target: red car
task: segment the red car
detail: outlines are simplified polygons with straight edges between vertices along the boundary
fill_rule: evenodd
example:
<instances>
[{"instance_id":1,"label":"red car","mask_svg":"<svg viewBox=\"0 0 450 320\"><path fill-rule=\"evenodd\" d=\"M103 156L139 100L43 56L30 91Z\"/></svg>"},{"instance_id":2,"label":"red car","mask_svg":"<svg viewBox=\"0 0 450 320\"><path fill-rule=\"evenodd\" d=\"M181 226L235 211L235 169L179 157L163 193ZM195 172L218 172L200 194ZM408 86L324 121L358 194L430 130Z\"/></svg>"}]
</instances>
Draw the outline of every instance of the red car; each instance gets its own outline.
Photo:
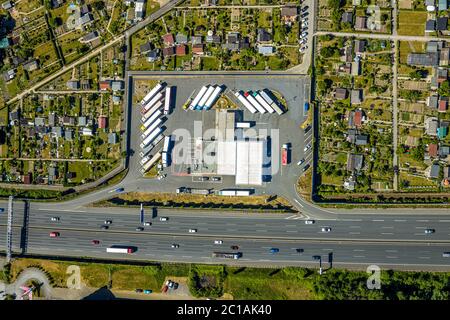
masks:
<instances>
[{"instance_id":1,"label":"red car","mask_svg":"<svg viewBox=\"0 0 450 320\"><path fill-rule=\"evenodd\" d=\"M101 242L98 240L92 240L92 244L95 245L97 245Z\"/></svg>"},{"instance_id":2,"label":"red car","mask_svg":"<svg viewBox=\"0 0 450 320\"><path fill-rule=\"evenodd\" d=\"M169 286L165 285L162 290L163 293L166 293L168 289L168 287Z\"/></svg>"},{"instance_id":3,"label":"red car","mask_svg":"<svg viewBox=\"0 0 450 320\"><path fill-rule=\"evenodd\" d=\"M48 235L53 238L59 237L60 233L58 232L52 232Z\"/></svg>"}]
</instances>

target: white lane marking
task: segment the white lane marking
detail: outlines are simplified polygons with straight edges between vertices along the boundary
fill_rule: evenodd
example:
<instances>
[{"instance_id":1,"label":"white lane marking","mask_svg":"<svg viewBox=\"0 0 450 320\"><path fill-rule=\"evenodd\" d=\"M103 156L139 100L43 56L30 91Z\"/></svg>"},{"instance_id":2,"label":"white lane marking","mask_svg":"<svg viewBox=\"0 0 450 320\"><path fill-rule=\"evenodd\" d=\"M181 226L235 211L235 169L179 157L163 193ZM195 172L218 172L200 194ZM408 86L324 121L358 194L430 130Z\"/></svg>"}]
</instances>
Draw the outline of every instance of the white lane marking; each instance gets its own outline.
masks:
<instances>
[{"instance_id":1,"label":"white lane marking","mask_svg":"<svg viewBox=\"0 0 450 320\"><path fill-rule=\"evenodd\" d=\"M365 256L361 255L355 255L352 257L357 258L365 258Z\"/></svg>"},{"instance_id":2,"label":"white lane marking","mask_svg":"<svg viewBox=\"0 0 450 320\"><path fill-rule=\"evenodd\" d=\"M382 233L380 234L387 235L393 235L393 233Z\"/></svg>"},{"instance_id":3,"label":"white lane marking","mask_svg":"<svg viewBox=\"0 0 450 320\"><path fill-rule=\"evenodd\" d=\"M62 212L60 211L67 212L76 212L85 213L88 211L79 210L63 209L43 209L39 208L36 210L43 211L47 211Z\"/></svg>"},{"instance_id":4,"label":"white lane marking","mask_svg":"<svg viewBox=\"0 0 450 320\"><path fill-rule=\"evenodd\" d=\"M429 222L429 220L416 220L416 222Z\"/></svg>"},{"instance_id":5,"label":"white lane marking","mask_svg":"<svg viewBox=\"0 0 450 320\"><path fill-rule=\"evenodd\" d=\"M288 230L285 232L290 233L298 233L298 231L296 230Z\"/></svg>"},{"instance_id":6,"label":"white lane marking","mask_svg":"<svg viewBox=\"0 0 450 320\"><path fill-rule=\"evenodd\" d=\"M181 256L184 258L192 258L192 256Z\"/></svg>"},{"instance_id":7,"label":"white lane marking","mask_svg":"<svg viewBox=\"0 0 450 320\"><path fill-rule=\"evenodd\" d=\"M358 234L362 234L359 232L349 232L349 234L354 234L354 235Z\"/></svg>"},{"instance_id":8,"label":"white lane marking","mask_svg":"<svg viewBox=\"0 0 450 320\"><path fill-rule=\"evenodd\" d=\"M391 226L383 226L382 229L392 229L395 227Z\"/></svg>"},{"instance_id":9,"label":"white lane marking","mask_svg":"<svg viewBox=\"0 0 450 320\"><path fill-rule=\"evenodd\" d=\"M349 226L349 228L361 228L361 226Z\"/></svg>"},{"instance_id":10,"label":"white lane marking","mask_svg":"<svg viewBox=\"0 0 450 320\"><path fill-rule=\"evenodd\" d=\"M362 219L341 219L341 221L350 221L355 222L362 221Z\"/></svg>"},{"instance_id":11,"label":"white lane marking","mask_svg":"<svg viewBox=\"0 0 450 320\"><path fill-rule=\"evenodd\" d=\"M418 257L421 259L430 259L430 257Z\"/></svg>"},{"instance_id":12,"label":"white lane marking","mask_svg":"<svg viewBox=\"0 0 450 320\"><path fill-rule=\"evenodd\" d=\"M353 251L358 252L363 252L366 250L362 249L353 249Z\"/></svg>"},{"instance_id":13,"label":"white lane marking","mask_svg":"<svg viewBox=\"0 0 450 320\"><path fill-rule=\"evenodd\" d=\"M450 222L450 220L439 220L439 222Z\"/></svg>"},{"instance_id":14,"label":"white lane marking","mask_svg":"<svg viewBox=\"0 0 450 320\"><path fill-rule=\"evenodd\" d=\"M417 229L425 229L427 227L414 227Z\"/></svg>"},{"instance_id":15,"label":"white lane marking","mask_svg":"<svg viewBox=\"0 0 450 320\"><path fill-rule=\"evenodd\" d=\"M303 208L304 206L296 199L294 199L294 200L299 206Z\"/></svg>"},{"instance_id":16,"label":"white lane marking","mask_svg":"<svg viewBox=\"0 0 450 320\"><path fill-rule=\"evenodd\" d=\"M296 217L296 215L292 215L292 216L287 217L284 219L291 219L295 217Z\"/></svg>"},{"instance_id":17,"label":"white lane marking","mask_svg":"<svg viewBox=\"0 0 450 320\"><path fill-rule=\"evenodd\" d=\"M386 258L391 259L398 259L398 257L396 256L386 256Z\"/></svg>"},{"instance_id":18,"label":"white lane marking","mask_svg":"<svg viewBox=\"0 0 450 320\"><path fill-rule=\"evenodd\" d=\"M382 219L375 219L371 221L375 222L384 222L384 220Z\"/></svg>"},{"instance_id":19,"label":"white lane marking","mask_svg":"<svg viewBox=\"0 0 450 320\"><path fill-rule=\"evenodd\" d=\"M394 220L396 222L406 222L406 220L396 220L398 219Z\"/></svg>"},{"instance_id":20,"label":"white lane marking","mask_svg":"<svg viewBox=\"0 0 450 320\"><path fill-rule=\"evenodd\" d=\"M398 250L384 250L387 252L398 252Z\"/></svg>"},{"instance_id":21,"label":"white lane marking","mask_svg":"<svg viewBox=\"0 0 450 320\"><path fill-rule=\"evenodd\" d=\"M296 220L303 219L303 217L299 216L295 218L292 220Z\"/></svg>"}]
</instances>

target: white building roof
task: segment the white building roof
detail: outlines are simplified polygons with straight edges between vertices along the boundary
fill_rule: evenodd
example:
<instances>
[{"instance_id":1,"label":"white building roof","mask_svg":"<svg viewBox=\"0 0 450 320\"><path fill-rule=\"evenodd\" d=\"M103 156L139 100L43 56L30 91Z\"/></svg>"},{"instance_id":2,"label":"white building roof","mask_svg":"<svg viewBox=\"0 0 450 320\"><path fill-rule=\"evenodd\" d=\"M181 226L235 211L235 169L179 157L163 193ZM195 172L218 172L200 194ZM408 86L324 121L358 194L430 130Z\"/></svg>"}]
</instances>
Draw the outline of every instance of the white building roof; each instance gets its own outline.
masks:
<instances>
[{"instance_id":1,"label":"white building roof","mask_svg":"<svg viewBox=\"0 0 450 320\"><path fill-rule=\"evenodd\" d=\"M236 175L236 142L232 141L217 141L217 174L226 175Z\"/></svg>"},{"instance_id":2,"label":"white building roof","mask_svg":"<svg viewBox=\"0 0 450 320\"><path fill-rule=\"evenodd\" d=\"M262 185L262 175L263 153L263 141L238 141L236 148L236 185Z\"/></svg>"}]
</instances>

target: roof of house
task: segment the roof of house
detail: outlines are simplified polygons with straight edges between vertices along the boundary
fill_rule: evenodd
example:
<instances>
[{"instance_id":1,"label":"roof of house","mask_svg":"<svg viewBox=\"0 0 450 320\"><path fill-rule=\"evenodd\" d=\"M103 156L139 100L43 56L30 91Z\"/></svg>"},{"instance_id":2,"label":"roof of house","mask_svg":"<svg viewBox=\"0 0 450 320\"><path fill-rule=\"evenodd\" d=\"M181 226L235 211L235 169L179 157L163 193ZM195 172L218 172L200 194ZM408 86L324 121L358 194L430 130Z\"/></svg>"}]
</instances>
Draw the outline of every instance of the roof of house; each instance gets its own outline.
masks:
<instances>
[{"instance_id":1,"label":"roof of house","mask_svg":"<svg viewBox=\"0 0 450 320\"><path fill-rule=\"evenodd\" d=\"M100 81L99 84L100 90L103 90L110 89L111 85L111 81L110 80L106 80L104 81Z\"/></svg>"},{"instance_id":2,"label":"roof of house","mask_svg":"<svg viewBox=\"0 0 450 320\"><path fill-rule=\"evenodd\" d=\"M141 45L140 48L141 55L142 54L144 54L150 51L151 49L152 51L153 46L151 42L146 42L146 43Z\"/></svg>"},{"instance_id":3,"label":"roof of house","mask_svg":"<svg viewBox=\"0 0 450 320\"><path fill-rule=\"evenodd\" d=\"M28 63L23 64L23 68L28 71L32 71L38 68L38 64L36 60L34 58L33 60L26 62Z\"/></svg>"},{"instance_id":4,"label":"roof of house","mask_svg":"<svg viewBox=\"0 0 450 320\"><path fill-rule=\"evenodd\" d=\"M447 30L448 18L446 17L438 17L436 21L436 30L441 31Z\"/></svg>"},{"instance_id":5,"label":"roof of house","mask_svg":"<svg viewBox=\"0 0 450 320\"><path fill-rule=\"evenodd\" d=\"M163 48L163 56L171 56L175 55L175 48L173 47L165 47L167 48Z\"/></svg>"},{"instance_id":6,"label":"roof of house","mask_svg":"<svg viewBox=\"0 0 450 320\"><path fill-rule=\"evenodd\" d=\"M441 157L445 157L449 155L450 153L450 146L440 146L439 149L439 156Z\"/></svg>"},{"instance_id":7,"label":"roof of house","mask_svg":"<svg viewBox=\"0 0 450 320\"><path fill-rule=\"evenodd\" d=\"M165 35L164 34L163 39L164 43L170 45L174 44L174 38L172 34L170 33L169 33Z\"/></svg>"},{"instance_id":8,"label":"roof of house","mask_svg":"<svg viewBox=\"0 0 450 320\"><path fill-rule=\"evenodd\" d=\"M175 38L176 43L181 44L186 44L188 40L188 39L187 35L180 33L178 33Z\"/></svg>"},{"instance_id":9,"label":"roof of house","mask_svg":"<svg viewBox=\"0 0 450 320\"><path fill-rule=\"evenodd\" d=\"M221 43L221 37L218 35L208 35L206 38L206 42L209 43L214 43L216 44Z\"/></svg>"},{"instance_id":10,"label":"roof of house","mask_svg":"<svg viewBox=\"0 0 450 320\"><path fill-rule=\"evenodd\" d=\"M260 42L268 42L272 40L272 36L271 35L266 29L262 28L258 28L257 33L257 41Z\"/></svg>"},{"instance_id":11,"label":"roof of house","mask_svg":"<svg viewBox=\"0 0 450 320\"><path fill-rule=\"evenodd\" d=\"M78 125L81 126L85 126L86 124L86 118L85 116L82 116L78 117Z\"/></svg>"},{"instance_id":12,"label":"roof of house","mask_svg":"<svg viewBox=\"0 0 450 320\"><path fill-rule=\"evenodd\" d=\"M112 132L108 134L108 143L113 144L117 143L117 136L115 132Z\"/></svg>"},{"instance_id":13,"label":"roof of house","mask_svg":"<svg viewBox=\"0 0 450 320\"><path fill-rule=\"evenodd\" d=\"M363 155L359 155L353 154L348 153L347 160L347 171L360 170L362 169L363 161Z\"/></svg>"},{"instance_id":14,"label":"roof of house","mask_svg":"<svg viewBox=\"0 0 450 320\"><path fill-rule=\"evenodd\" d=\"M437 135L438 123L439 123L437 117L429 117L425 119L425 124L426 132L428 135L435 136Z\"/></svg>"},{"instance_id":15,"label":"roof of house","mask_svg":"<svg viewBox=\"0 0 450 320\"><path fill-rule=\"evenodd\" d=\"M446 10L447 10L448 6L447 0L438 0L438 9L439 11Z\"/></svg>"},{"instance_id":16,"label":"roof of house","mask_svg":"<svg viewBox=\"0 0 450 320\"><path fill-rule=\"evenodd\" d=\"M351 90L351 103L354 104L358 104L362 102L362 90L360 89L355 89Z\"/></svg>"},{"instance_id":17,"label":"roof of house","mask_svg":"<svg viewBox=\"0 0 450 320\"><path fill-rule=\"evenodd\" d=\"M273 54L274 50L274 47L272 46L258 46L258 53L264 55L268 55Z\"/></svg>"},{"instance_id":18,"label":"roof of house","mask_svg":"<svg viewBox=\"0 0 450 320\"><path fill-rule=\"evenodd\" d=\"M368 142L368 137L367 135L363 135L359 134L360 135L356 135L355 144L358 145L366 145Z\"/></svg>"},{"instance_id":19,"label":"roof of house","mask_svg":"<svg viewBox=\"0 0 450 320\"><path fill-rule=\"evenodd\" d=\"M204 45L202 44L196 44L192 45L192 52L195 54L202 54L204 51Z\"/></svg>"},{"instance_id":20,"label":"roof of house","mask_svg":"<svg viewBox=\"0 0 450 320\"><path fill-rule=\"evenodd\" d=\"M431 157L436 157L438 153L438 145L436 144L429 144L428 147L428 153L430 156Z\"/></svg>"},{"instance_id":21,"label":"roof of house","mask_svg":"<svg viewBox=\"0 0 450 320\"><path fill-rule=\"evenodd\" d=\"M98 33L96 32L98 31L93 31L89 33L82 37L82 41L87 42L89 42L99 37Z\"/></svg>"},{"instance_id":22,"label":"roof of house","mask_svg":"<svg viewBox=\"0 0 450 320\"><path fill-rule=\"evenodd\" d=\"M438 106L438 96L436 95L432 95L427 98L427 106L431 108L436 109Z\"/></svg>"},{"instance_id":23,"label":"roof of house","mask_svg":"<svg viewBox=\"0 0 450 320\"><path fill-rule=\"evenodd\" d=\"M80 82L77 80L68 80L66 84L67 88L72 89L79 89L80 87Z\"/></svg>"},{"instance_id":24,"label":"roof of house","mask_svg":"<svg viewBox=\"0 0 450 320\"><path fill-rule=\"evenodd\" d=\"M342 15L342 19L341 17L342 23L352 23L353 21L353 12L344 12Z\"/></svg>"},{"instance_id":25,"label":"roof of house","mask_svg":"<svg viewBox=\"0 0 450 320\"><path fill-rule=\"evenodd\" d=\"M186 45L182 44L176 46L176 55L178 56L182 56L186 55L187 48Z\"/></svg>"},{"instance_id":26,"label":"roof of house","mask_svg":"<svg viewBox=\"0 0 450 320\"><path fill-rule=\"evenodd\" d=\"M446 100L439 100L438 109L439 112L446 112L448 104L448 101Z\"/></svg>"},{"instance_id":27,"label":"roof of house","mask_svg":"<svg viewBox=\"0 0 450 320\"><path fill-rule=\"evenodd\" d=\"M434 20L427 20L425 26L425 31L431 32L436 30L436 21Z\"/></svg>"},{"instance_id":28,"label":"roof of house","mask_svg":"<svg viewBox=\"0 0 450 320\"><path fill-rule=\"evenodd\" d=\"M106 128L107 122L107 117L105 116L99 116L98 121L98 127L102 129Z\"/></svg>"},{"instance_id":29,"label":"roof of house","mask_svg":"<svg viewBox=\"0 0 450 320\"><path fill-rule=\"evenodd\" d=\"M365 51L365 49L366 41L364 40L355 40L355 52L357 53L361 53Z\"/></svg>"},{"instance_id":30,"label":"roof of house","mask_svg":"<svg viewBox=\"0 0 450 320\"><path fill-rule=\"evenodd\" d=\"M367 18L364 16L357 16L355 20L355 29L365 29L367 24Z\"/></svg>"},{"instance_id":31,"label":"roof of house","mask_svg":"<svg viewBox=\"0 0 450 320\"><path fill-rule=\"evenodd\" d=\"M434 165L431 165L429 176L431 178L438 178L440 169L440 166L436 164L432 164Z\"/></svg>"},{"instance_id":32,"label":"roof of house","mask_svg":"<svg viewBox=\"0 0 450 320\"><path fill-rule=\"evenodd\" d=\"M347 97L347 89L343 88L337 88L335 91L335 95L336 99L346 99Z\"/></svg>"},{"instance_id":33,"label":"roof of house","mask_svg":"<svg viewBox=\"0 0 450 320\"><path fill-rule=\"evenodd\" d=\"M123 90L124 85L123 81L117 80L111 82L111 87L112 91L118 91Z\"/></svg>"},{"instance_id":34,"label":"roof of house","mask_svg":"<svg viewBox=\"0 0 450 320\"><path fill-rule=\"evenodd\" d=\"M429 52L425 53L409 53L407 57L407 64L411 65L432 66L437 66L439 61L439 54L436 52Z\"/></svg>"},{"instance_id":35,"label":"roof of house","mask_svg":"<svg viewBox=\"0 0 450 320\"><path fill-rule=\"evenodd\" d=\"M193 45L197 44L201 44L202 42L202 37L200 36L192 36L191 39L191 41Z\"/></svg>"},{"instance_id":36,"label":"roof of house","mask_svg":"<svg viewBox=\"0 0 450 320\"><path fill-rule=\"evenodd\" d=\"M298 7L295 5L286 5L281 8L281 16L284 17L294 17L298 15Z\"/></svg>"}]
</instances>

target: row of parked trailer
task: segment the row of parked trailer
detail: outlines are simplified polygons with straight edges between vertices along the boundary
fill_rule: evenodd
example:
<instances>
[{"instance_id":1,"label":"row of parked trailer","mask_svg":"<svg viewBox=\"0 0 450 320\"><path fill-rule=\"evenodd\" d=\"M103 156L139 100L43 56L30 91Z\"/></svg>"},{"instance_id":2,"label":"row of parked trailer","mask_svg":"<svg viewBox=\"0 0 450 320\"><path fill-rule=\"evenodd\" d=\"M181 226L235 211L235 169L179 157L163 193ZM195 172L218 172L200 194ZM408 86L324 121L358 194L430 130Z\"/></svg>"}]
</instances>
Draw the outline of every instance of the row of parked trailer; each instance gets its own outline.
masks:
<instances>
[{"instance_id":1,"label":"row of parked trailer","mask_svg":"<svg viewBox=\"0 0 450 320\"><path fill-rule=\"evenodd\" d=\"M216 85L206 85L208 86L203 86L194 98L190 104L189 107L190 110L209 110L214 104L223 90L222 86Z\"/></svg>"},{"instance_id":2,"label":"row of parked trailer","mask_svg":"<svg viewBox=\"0 0 450 320\"><path fill-rule=\"evenodd\" d=\"M262 114L267 112L271 114L275 112L279 115L283 114L284 110L278 103L275 98L271 98L271 93L265 90L261 90L253 92L250 91L246 92L238 91L234 93L236 97L244 106L248 110L253 114L258 112Z\"/></svg>"},{"instance_id":3,"label":"row of parked trailer","mask_svg":"<svg viewBox=\"0 0 450 320\"><path fill-rule=\"evenodd\" d=\"M172 91L170 86L166 86L159 82L141 101L141 113L142 117L141 134L141 142L140 146L141 150L140 155L141 159L140 163L142 167L141 172L143 174L147 171L158 161L164 156L164 152L158 152L154 155L149 154L164 137L163 130L161 126L166 118L162 117L170 113L171 103L171 95Z\"/></svg>"}]
</instances>

